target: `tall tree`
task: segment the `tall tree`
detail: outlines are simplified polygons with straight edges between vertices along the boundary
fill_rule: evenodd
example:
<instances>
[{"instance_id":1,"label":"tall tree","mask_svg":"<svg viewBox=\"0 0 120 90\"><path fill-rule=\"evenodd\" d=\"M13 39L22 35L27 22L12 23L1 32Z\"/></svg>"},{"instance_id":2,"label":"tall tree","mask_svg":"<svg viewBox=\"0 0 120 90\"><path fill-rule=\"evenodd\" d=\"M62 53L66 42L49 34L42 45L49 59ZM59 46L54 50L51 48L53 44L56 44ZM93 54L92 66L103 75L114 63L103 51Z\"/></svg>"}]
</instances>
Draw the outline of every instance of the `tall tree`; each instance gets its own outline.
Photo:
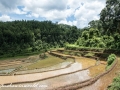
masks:
<instances>
[{"instance_id":1,"label":"tall tree","mask_svg":"<svg viewBox=\"0 0 120 90\"><path fill-rule=\"evenodd\" d=\"M120 0L107 0L106 3L106 7L101 11L100 16L100 20L102 21L102 25L106 33L107 30L107 33L119 32L120 34Z\"/></svg>"}]
</instances>

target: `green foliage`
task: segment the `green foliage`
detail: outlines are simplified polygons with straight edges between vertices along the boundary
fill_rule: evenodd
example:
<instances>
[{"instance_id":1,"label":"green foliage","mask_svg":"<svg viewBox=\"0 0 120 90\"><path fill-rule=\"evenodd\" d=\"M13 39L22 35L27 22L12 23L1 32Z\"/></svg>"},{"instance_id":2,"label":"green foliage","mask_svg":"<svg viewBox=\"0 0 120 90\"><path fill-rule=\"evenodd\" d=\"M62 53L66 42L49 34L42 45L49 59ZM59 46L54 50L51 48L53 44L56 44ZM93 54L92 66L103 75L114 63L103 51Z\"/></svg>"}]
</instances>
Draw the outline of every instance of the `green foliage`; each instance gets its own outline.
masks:
<instances>
[{"instance_id":1,"label":"green foliage","mask_svg":"<svg viewBox=\"0 0 120 90\"><path fill-rule=\"evenodd\" d=\"M119 9L120 5L120 0L107 0L106 3L106 7L101 11L100 16L100 20L93 20L89 22L89 27L84 28L82 32L80 37L78 39L75 44L81 47L93 47L98 48L115 49L120 49L120 7Z\"/></svg>"},{"instance_id":2,"label":"green foliage","mask_svg":"<svg viewBox=\"0 0 120 90\"><path fill-rule=\"evenodd\" d=\"M69 55L71 53L68 51L64 51L63 54Z\"/></svg>"},{"instance_id":3,"label":"green foliage","mask_svg":"<svg viewBox=\"0 0 120 90\"><path fill-rule=\"evenodd\" d=\"M89 57L93 57L95 54L91 52L88 53L83 56Z\"/></svg>"},{"instance_id":4,"label":"green foliage","mask_svg":"<svg viewBox=\"0 0 120 90\"><path fill-rule=\"evenodd\" d=\"M109 66L113 63L116 58L116 55L114 54L112 54L108 56L107 62L107 66Z\"/></svg>"},{"instance_id":5,"label":"green foliage","mask_svg":"<svg viewBox=\"0 0 120 90\"><path fill-rule=\"evenodd\" d=\"M102 35L102 39L106 46L106 48L114 48L114 43L113 45L114 41L114 38L111 36L104 35L103 37Z\"/></svg>"},{"instance_id":6,"label":"green foliage","mask_svg":"<svg viewBox=\"0 0 120 90\"><path fill-rule=\"evenodd\" d=\"M43 50L47 51L50 48L54 48L63 47L66 42L70 43L74 43L78 38L80 33L79 28L78 30L76 26L72 26L61 24L60 25L58 24L53 23L50 21L43 21L41 22L32 20L30 21L26 21L22 20L22 21L2 22L0 22L0 56L5 56L3 55L10 56L15 56L17 54L23 54L23 52L30 52L30 53L34 52L38 52Z\"/></svg>"},{"instance_id":7,"label":"green foliage","mask_svg":"<svg viewBox=\"0 0 120 90\"><path fill-rule=\"evenodd\" d=\"M108 90L120 90L120 75L119 75L115 78L114 79L112 83L108 88Z\"/></svg>"},{"instance_id":8,"label":"green foliage","mask_svg":"<svg viewBox=\"0 0 120 90\"><path fill-rule=\"evenodd\" d=\"M101 11L100 16L100 20L102 21L102 25L104 29L104 33L108 33L109 35L109 33L113 34L113 32L119 32L120 30L120 24L119 26L120 22L119 23L120 19L120 15L119 17L120 13L120 7L119 9L120 5L120 0L107 0L106 3L106 7Z\"/></svg>"},{"instance_id":9,"label":"green foliage","mask_svg":"<svg viewBox=\"0 0 120 90\"><path fill-rule=\"evenodd\" d=\"M105 45L101 38L97 37L93 37L92 39L89 39L85 42L87 47L92 47L105 48Z\"/></svg>"},{"instance_id":10,"label":"green foliage","mask_svg":"<svg viewBox=\"0 0 120 90\"><path fill-rule=\"evenodd\" d=\"M83 47L73 44L68 44L65 48L69 50L73 50L86 51L90 51L103 52L104 49L103 48L91 47Z\"/></svg>"},{"instance_id":11,"label":"green foliage","mask_svg":"<svg viewBox=\"0 0 120 90\"><path fill-rule=\"evenodd\" d=\"M94 28L90 28L89 30L85 31L83 31L81 37L79 38L78 39L75 44L80 46L87 47L93 47L96 48L94 47L99 48L105 48L106 46L105 42L103 41L102 37L99 36L101 35L99 31L99 30Z\"/></svg>"},{"instance_id":12,"label":"green foliage","mask_svg":"<svg viewBox=\"0 0 120 90\"><path fill-rule=\"evenodd\" d=\"M115 34L108 36L110 35L102 35L100 31L98 29L90 28L86 31L86 30L82 32L82 34L81 35L75 43L77 45L81 47L88 47L101 48L116 49L120 49L120 34L118 33L113 33Z\"/></svg>"}]
</instances>

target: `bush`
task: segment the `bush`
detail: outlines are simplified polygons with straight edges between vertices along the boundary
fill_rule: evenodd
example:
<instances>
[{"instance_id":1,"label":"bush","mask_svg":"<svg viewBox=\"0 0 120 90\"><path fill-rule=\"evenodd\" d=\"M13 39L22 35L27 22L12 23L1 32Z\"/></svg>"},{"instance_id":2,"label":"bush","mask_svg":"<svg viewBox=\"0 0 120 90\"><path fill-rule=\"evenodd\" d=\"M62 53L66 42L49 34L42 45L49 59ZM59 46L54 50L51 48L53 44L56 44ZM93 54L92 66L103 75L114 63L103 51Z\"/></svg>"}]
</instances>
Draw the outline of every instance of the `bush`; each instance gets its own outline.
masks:
<instances>
[{"instance_id":1,"label":"bush","mask_svg":"<svg viewBox=\"0 0 120 90\"><path fill-rule=\"evenodd\" d=\"M108 56L107 63L109 67L114 61L116 59L116 55L114 54L112 54Z\"/></svg>"},{"instance_id":2,"label":"bush","mask_svg":"<svg viewBox=\"0 0 120 90\"><path fill-rule=\"evenodd\" d=\"M120 90L120 75L115 78L114 79L112 83L108 88L108 90Z\"/></svg>"}]
</instances>

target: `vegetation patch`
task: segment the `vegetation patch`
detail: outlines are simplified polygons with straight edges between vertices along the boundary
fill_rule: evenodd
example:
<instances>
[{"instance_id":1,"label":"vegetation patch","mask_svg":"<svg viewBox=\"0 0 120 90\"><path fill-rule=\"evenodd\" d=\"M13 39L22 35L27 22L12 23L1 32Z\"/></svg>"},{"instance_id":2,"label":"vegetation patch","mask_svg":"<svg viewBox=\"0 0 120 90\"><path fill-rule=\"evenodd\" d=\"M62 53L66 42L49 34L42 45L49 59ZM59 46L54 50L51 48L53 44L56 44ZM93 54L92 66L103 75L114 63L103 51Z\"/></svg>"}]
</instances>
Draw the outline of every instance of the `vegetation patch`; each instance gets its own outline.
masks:
<instances>
[{"instance_id":1,"label":"vegetation patch","mask_svg":"<svg viewBox=\"0 0 120 90\"><path fill-rule=\"evenodd\" d=\"M91 52L88 53L83 56L88 57L93 57L95 54Z\"/></svg>"},{"instance_id":2,"label":"vegetation patch","mask_svg":"<svg viewBox=\"0 0 120 90\"><path fill-rule=\"evenodd\" d=\"M85 47L74 44L67 44L65 47L66 50L71 50L84 51L89 51L102 52L104 51L104 48L94 47Z\"/></svg>"},{"instance_id":3,"label":"vegetation patch","mask_svg":"<svg viewBox=\"0 0 120 90\"><path fill-rule=\"evenodd\" d=\"M118 77L115 77L112 83L108 88L108 90L120 90L120 75L116 76Z\"/></svg>"},{"instance_id":4,"label":"vegetation patch","mask_svg":"<svg viewBox=\"0 0 120 90\"><path fill-rule=\"evenodd\" d=\"M110 56L109 54L107 61L107 65L106 69L109 69L116 58L116 55L115 54L111 54Z\"/></svg>"}]
</instances>

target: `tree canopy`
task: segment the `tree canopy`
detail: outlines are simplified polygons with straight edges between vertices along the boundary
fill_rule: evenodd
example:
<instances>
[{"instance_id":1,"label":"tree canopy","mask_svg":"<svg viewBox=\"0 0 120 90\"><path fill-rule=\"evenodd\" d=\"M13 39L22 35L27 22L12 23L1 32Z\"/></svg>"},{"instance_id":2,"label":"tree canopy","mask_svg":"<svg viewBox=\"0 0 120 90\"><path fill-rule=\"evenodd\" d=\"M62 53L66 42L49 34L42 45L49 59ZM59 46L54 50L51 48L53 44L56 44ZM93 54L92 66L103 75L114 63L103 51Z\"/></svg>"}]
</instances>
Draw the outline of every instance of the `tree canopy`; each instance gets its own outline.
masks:
<instances>
[{"instance_id":1,"label":"tree canopy","mask_svg":"<svg viewBox=\"0 0 120 90\"><path fill-rule=\"evenodd\" d=\"M78 39L80 31L76 26L72 26L61 24L52 23L51 21L41 21L43 22L33 20L29 21L24 20L20 21L4 22L0 22L0 55L6 54L9 53L15 53L13 54L29 51L31 52L36 51L40 51L44 49L46 50L47 49L54 47L63 47L65 43L65 42L72 43L73 43Z\"/></svg>"}]
</instances>

